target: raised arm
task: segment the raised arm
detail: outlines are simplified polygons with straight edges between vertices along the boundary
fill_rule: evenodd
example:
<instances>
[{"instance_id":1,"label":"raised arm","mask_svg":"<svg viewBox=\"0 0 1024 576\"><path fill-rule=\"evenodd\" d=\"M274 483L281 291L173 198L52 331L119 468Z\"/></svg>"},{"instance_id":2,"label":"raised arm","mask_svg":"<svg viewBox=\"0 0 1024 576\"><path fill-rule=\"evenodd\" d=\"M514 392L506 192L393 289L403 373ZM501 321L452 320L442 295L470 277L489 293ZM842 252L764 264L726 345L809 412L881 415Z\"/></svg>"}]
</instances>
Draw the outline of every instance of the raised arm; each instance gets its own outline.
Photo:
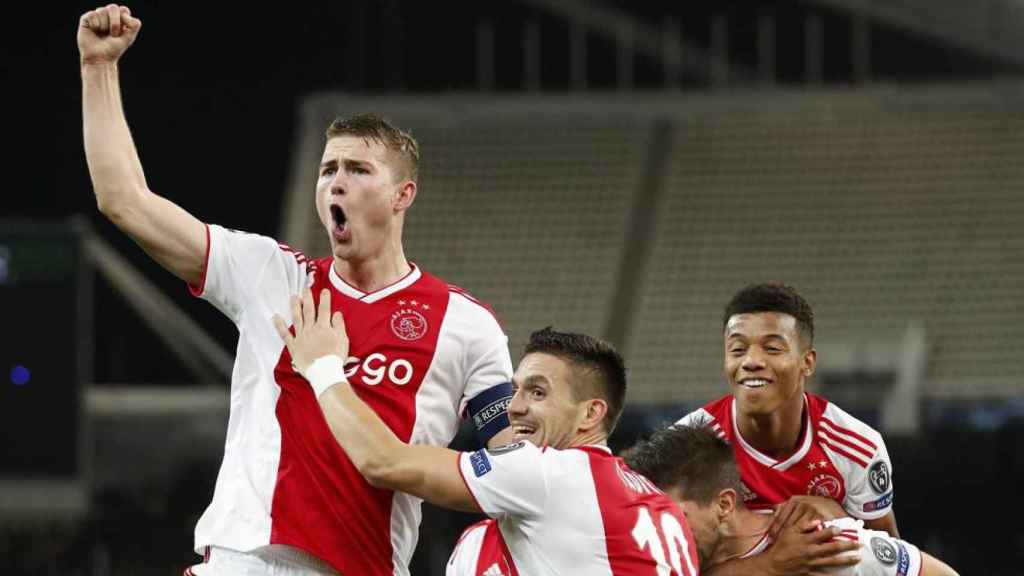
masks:
<instances>
[{"instance_id":1,"label":"raised arm","mask_svg":"<svg viewBox=\"0 0 1024 576\"><path fill-rule=\"evenodd\" d=\"M203 223L178 206L150 191L123 110L119 78L119 60L136 39L143 22L133 17L127 7L111 4L81 15L77 34L82 82L83 128L86 157L99 210L146 251L159 264L186 282L198 286L202 280L207 248L207 236Z\"/></svg>"},{"instance_id":2,"label":"raised arm","mask_svg":"<svg viewBox=\"0 0 1024 576\"><path fill-rule=\"evenodd\" d=\"M322 291L317 311L310 291L306 290L302 298L292 297L294 335L290 332L282 318L275 316L273 320L291 355L294 366L310 383L334 437L366 480L375 487L405 492L443 507L476 512L481 511L459 472L459 452L439 447L407 444L398 439L376 413L359 398L345 377L343 358L347 358L349 344L341 312L331 313L331 296L328 290Z\"/></svg>"}]
</instances>

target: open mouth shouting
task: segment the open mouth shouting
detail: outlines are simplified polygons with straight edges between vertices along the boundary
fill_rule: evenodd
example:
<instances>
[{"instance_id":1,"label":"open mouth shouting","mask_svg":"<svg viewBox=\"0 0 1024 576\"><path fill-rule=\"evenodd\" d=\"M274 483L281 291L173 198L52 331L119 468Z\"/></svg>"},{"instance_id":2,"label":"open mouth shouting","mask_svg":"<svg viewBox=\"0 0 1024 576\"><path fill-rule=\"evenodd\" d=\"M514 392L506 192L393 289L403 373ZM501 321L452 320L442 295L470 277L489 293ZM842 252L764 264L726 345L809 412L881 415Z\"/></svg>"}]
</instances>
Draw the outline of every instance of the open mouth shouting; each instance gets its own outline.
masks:
<instances>
[{"instance_id":1,"label":"open mouth shouting","mask_svg":"<svg viewBox=\"0 0 1024 576\"><path fill-rule=\"evenodd\" d=\"M331 233L334 239L339 242L347 242L351 237L351 232L348 223L347 217L343 209L338 204L331 204L330 209L332 224Z\"/></svg>"}]
</instances>

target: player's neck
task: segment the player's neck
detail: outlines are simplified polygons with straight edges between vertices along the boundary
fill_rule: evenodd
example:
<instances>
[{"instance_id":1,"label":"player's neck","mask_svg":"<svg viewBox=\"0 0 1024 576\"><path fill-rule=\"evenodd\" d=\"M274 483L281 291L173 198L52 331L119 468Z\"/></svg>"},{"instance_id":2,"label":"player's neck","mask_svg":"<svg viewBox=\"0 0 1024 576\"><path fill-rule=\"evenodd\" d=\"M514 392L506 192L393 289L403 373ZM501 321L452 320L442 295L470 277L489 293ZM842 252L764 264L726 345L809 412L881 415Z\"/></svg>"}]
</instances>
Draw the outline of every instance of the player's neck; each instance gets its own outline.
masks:
<instances>
[{"instance_id":1,"label":"player's neck","mask_svg":"<svg viewBox=\"0 0 1024 576\"><path fill-rule=\"evenodd\" d=\"M607 446L607 436L603 431L593 430L587 432L581 433L574 438L570 444L570 447L575 447L595 445L600 446Z\"/></svg>"},{"instance_id":2,"label":"player's neck","mask_svg":"<svg viewBox=\"0 0 1024 576\"><path fill-rule=\"evenodd\" d=\"M735 510L730 518L726 523L726 533L722 535L720 544L713 553L710 563L713 566L746 555L764 538L772 521L772 515L753 512L742 506Z\"/></svg>"},{"instance_id":3,"label":"player's neck","mask_svg":"<svg viewBox=\"0 0 1024 576\"><path fill-rule=\"evenodd\" d=\"M801 394L798 402L792 402L769 414L763 415L739 415L738 427L743 439L760 452L777 459L783 459L796 451L799 446L805 424L804 402Z\"/></svg>"},{"instance_id":4,"label":"player's neck","mask_svg":"<svg viewBox=\"0 0 1024 576\"><path fill-rule=\"evenodd\" d=\"M370 293L384 288L398 281L409 273L412 268L406 259L400 243L397 247L392 247L373 257L361 260L334 258L333 266L336 273L347 283L365 293Z\"/></svg>"}]
</instances>

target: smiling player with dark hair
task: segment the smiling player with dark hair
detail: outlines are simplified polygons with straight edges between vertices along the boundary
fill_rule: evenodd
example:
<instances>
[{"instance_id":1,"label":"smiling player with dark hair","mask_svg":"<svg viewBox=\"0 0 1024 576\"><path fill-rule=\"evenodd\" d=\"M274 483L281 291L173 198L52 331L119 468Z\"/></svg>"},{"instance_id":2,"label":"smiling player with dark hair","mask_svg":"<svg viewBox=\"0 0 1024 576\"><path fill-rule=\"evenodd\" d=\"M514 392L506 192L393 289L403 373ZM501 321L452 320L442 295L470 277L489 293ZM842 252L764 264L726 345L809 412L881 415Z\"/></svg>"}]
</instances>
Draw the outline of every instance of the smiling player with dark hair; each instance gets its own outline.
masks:
<instances>
[{"instance_id":1,"label":"smiling player with dark hair","mask_svg":"<svg viewBox=\"0 0 1024 576\"><path fill-rule=\"evenodd\" d=\"M723 318L723 368L732 393L687 414L677 424L702 424L710 427L732 446L742 481L741 494L747 507L757 510L783 506L779 522L786 521L792 496L821 496L837 501L850 516L864 521L865 527L898 536L893 507L892 466L881 434L824 398L806 392L805 387L816 367L817 353L814 347L814 313L805 299L792 287L779 284L753 284L737 292L725 307ZM753 570L748 567L736 574Z\"/></svg>"}]
</instances>

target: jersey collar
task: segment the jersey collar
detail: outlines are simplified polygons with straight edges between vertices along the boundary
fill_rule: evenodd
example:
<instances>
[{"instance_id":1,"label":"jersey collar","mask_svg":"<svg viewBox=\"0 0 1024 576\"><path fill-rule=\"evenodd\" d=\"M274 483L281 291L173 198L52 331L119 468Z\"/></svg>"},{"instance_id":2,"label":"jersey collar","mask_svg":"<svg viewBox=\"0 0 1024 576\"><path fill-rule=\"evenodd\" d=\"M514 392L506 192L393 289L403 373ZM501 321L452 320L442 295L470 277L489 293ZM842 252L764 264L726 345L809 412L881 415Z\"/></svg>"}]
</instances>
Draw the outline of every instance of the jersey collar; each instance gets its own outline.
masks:
<instances>
[{"instance_id":1,"label":"jersey collar","mask_svg":"<svg viewBox=\"0 0 1024 576\"><path fill-rule=\"evenodd\" d=\"M799 449L784 461L777 460L759 451L751 445L742 437L738 425L738 418L735 397L731 403L732 423L734 435L742 449L763 465L782 471L786 470L803 459L809 451L813 441L813 427L809 420L804 428L804 435ZM802 418L810 418L810 412L806 393L803 397L804 406Z\"/></svg>"},{"instance_id":2,"label":"jersey collar","mask_svg":"<svg viewBox=\"0 0 1024 576\"><path fill-rule=\"evenodd\" d=\"M332 261L329 267L329 278L333 287L343 294L361 302L372 303L380 300L414 284L423 275L418 267L410 262L410 272L392 284L373 292L367 293L360 290L348 283L337 274Z\"/></svg>"}]
</instances>

